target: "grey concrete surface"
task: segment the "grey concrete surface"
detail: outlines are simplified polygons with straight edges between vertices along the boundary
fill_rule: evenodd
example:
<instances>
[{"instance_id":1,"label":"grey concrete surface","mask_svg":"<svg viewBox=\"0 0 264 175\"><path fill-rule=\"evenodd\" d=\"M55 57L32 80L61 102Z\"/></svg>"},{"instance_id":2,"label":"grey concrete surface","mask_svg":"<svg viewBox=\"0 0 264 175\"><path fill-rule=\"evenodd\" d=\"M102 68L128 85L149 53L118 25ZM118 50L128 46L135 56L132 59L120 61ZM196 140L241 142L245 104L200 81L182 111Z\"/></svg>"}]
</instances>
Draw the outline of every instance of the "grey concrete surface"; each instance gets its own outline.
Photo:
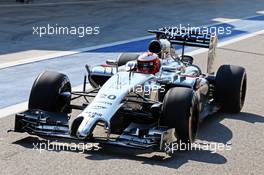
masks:
<instances>
[{"instance_id":1,"label":"grey concrete surface","mask_svg":"<svg viewBox=\"0 0 264 175\"><path fill-rule=\"evenodd\" d=\"M226 144L231 142L232 150L218 151L215 153L205 150L185 152L177 152L173 157L169 158L160 153L151 153L108 146L98 151L86 151L84 154L77 151L51 151L45 150L40 153L36 150L32 150L33 144L46 142L43 138L33 137L26 134L11 133L7 134L7 129L12 128L14 121L13 115L0 120L0 162L1 174L87 174L189 174L262 174L264 163L263 144L264 122L263 101L264 93L262 90L264 86L263 77L264 54L263 50L264 40L264 35L260 35L229 45L217 49L218 63L240 65L246 67L248 78L248 88L246 98L245 105L241 113L237 114L220 114L207 119L201 124L197 142L206 141ZM203 67L206 53L195 56L195 62L199 65Z\"/></svg>"},{"instance_id":2,"label":"grey concrete surface","mask_svg":"<svg viewBox=\"0 0 264 175\"><path fill-rule=\"evenodd\" d=\"M37 56L54 51L61 51L111 42L120 40L124 40L147 35L146 29L154 29L166 25L175 25L180 23L184 25L190 24L194 26L214 23L213 19L217 17L232 18L240 18L255 15L257 10L263 10L264 5L264 1L260 0L254 0L250 1L244 0L203 0L199 1L189 0L171 0L165 1L155 0L151 1L145 0L111 0L85 1L85 3L78 3L78 1L74 4L64 4L58 0L55 1L56 5L41 5L41 3L54 2L50 0L40 1L36 0L34 6L30 5L12 6L6 7L4 0L2 7L0 2L0 52L1 58L8 59L5 61L26 57L25 54L32 56ZM42 26L48 25L46 24L64 26L100 26L100 34L81 38L74 36L59 35L43 37L41 38L33 34L33 27Z\"/></svg>"}]
</instances>

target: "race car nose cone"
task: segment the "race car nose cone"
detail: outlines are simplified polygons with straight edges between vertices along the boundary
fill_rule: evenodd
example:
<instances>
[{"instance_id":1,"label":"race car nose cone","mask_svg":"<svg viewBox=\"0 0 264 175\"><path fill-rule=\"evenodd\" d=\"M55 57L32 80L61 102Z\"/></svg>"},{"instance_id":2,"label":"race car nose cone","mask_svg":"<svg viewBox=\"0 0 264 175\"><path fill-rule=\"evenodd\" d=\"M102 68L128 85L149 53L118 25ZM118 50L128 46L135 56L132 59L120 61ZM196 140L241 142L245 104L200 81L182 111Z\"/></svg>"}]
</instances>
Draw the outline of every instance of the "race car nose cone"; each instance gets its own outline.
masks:
<instances>
[{"instance_id":1,"label":"race car nose cone","mask_svg":"<svg viewBox=\"0 0 264 175\"><path fill-rule=\"evenodd\" d=\"M82 121L77 130L76 135L79 139L84 139L91 135L95 126L97 123L99 119L99 118L92 116L86 116Z\"/></svg>"}]
</instances>

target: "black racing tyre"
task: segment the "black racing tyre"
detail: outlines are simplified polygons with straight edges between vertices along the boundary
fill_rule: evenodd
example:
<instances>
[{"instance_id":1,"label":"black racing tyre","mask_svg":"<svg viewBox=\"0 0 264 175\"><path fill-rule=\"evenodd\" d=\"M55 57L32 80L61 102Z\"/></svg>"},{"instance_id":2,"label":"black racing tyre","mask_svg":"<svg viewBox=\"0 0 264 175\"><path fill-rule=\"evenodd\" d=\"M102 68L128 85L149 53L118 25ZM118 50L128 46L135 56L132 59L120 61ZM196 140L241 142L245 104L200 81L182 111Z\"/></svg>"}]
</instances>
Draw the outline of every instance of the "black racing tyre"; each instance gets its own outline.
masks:
<instances>
[{"instance_id":1,"label":"black racing tyre","mask_svg":"<svg viewBox=\"0 0 264 175\"><path fill-rule=\"evenodd\" d=\"M69 80L67 76L63 74L55 72L49 71L45 71L38 76L34 82L33 86L32 87L29 99L28 108L31 109L39 109L50 112L56 112L69 113L72 111L69 109L70 101L70 97L66 99L61 97L60 93L67 92L71 93L71 85Z\"/></svg>"},{"instance_id":2,"label":"black racing tyre","mask_svg":"<svg viewBox=\"0 0 264 175\"><path fill-rule=\"evenodd\" d=\"M215 101L221 105L221 109L223 112L236 113L240 112L244 104L246 94L247 84L247 77L246 73L245 68L239 66L229 65L222 65L218 70L216 75L215 84Z\"/></svg>"},{"instance_id":3,"label":"black racing tyre","mask_svg":"<svg viewBox=\"0 0 264 175\"><path fill-rule=\"evenodd\" d=\"M196 94L192 89L183 87L176 87L169 89L165 96L163 101L162 112L162 121L164 122L165 126L168 126L168 128L175 128L176 138L183 143L192 143L195 139L198 130L199 120L199 113L198 102Z\"/></svg>"},{"instance_id":4,"label":"black racing tyre","mask_svg":"<svg viewBox=\"0 0 264 175\"><path fill-rule=\"evenodd\" d=\"M121 53L118 58L117 61L118 66L120 66L124 65L129 61L137 60L137 59L139 56L139 54L131 53Z\"/></svg>"}]
</instances>

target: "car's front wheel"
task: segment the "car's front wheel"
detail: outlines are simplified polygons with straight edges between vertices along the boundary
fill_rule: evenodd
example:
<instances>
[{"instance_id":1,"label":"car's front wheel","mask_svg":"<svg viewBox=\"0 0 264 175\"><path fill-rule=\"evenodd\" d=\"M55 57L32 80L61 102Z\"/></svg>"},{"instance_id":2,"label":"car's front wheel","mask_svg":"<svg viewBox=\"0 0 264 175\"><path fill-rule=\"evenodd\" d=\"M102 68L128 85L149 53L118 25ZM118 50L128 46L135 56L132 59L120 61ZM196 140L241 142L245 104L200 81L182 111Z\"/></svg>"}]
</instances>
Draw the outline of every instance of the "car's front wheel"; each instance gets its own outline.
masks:
<instances>
[{"instance_id":1,"label":"car's front wheel","mask_svg":"<svg viewBox=\"0 0 264 175\"><path fill-rule=\"evenodd\" d=\"M165 96L163 101L162 112L162 116L164 124L165 125L169 127L167 128L174 128L177 140L182 142L183 143L192 143L195 139L197 133L199 121L199 113L198 102L197 97L192 89L183 87L175 87L168 90L168 91Z\"/></svg>"},{"instance_id":2,"label":"car's front wheel","mask_svg":"<svg viewBox=\"0 0 264 175\"><path fill-rule=\"evenodd\" d=\"M70 82L67 76L63 74L55 72L50 71L46 71L42 73L36 78L32 87L29 99L28 108L31 109L39 109L50 112L56 112L69 113L71 112L70 108L71 86Z\"/></svg>"}]
</instances>

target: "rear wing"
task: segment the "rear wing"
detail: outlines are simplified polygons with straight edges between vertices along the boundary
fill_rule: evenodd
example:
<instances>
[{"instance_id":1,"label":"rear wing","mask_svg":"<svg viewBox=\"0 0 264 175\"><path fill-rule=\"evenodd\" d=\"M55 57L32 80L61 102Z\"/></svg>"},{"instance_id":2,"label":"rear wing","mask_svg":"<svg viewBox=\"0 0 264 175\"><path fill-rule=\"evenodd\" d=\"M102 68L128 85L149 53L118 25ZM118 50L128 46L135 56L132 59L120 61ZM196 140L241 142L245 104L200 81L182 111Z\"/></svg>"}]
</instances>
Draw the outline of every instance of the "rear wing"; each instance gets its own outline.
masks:
<instances>
[{"instance_id":1,"label":"rear wing","mask_svg":"<svg viewBox=\"0 0 264 175\"><path fill-rule=\"evenodd\" d=\"M156 34L157 39L165 39L169 40L172 44L175 44L185 46L197 47L206 48L210 48L210 45L215 45L216 43L216 39L215 41L216 36L215 34L207 33L200 33L199 31L193 30L188 31L182 30L180 31L176 28L170 28L172 27L167 28L165 27L158 30L150 30L147 32Z\"/></svg>"},{"instance_id":2,"label":"rear wing","mask_svg":"<svg viewBox=\"0 0 264 175\"><path fill-rule=\"evenodd\" d=\"M200 33L200 32L196 30L192 30L188 31L184 30L179 31L178 28L168 27L163 27L165 28L161 28L158 30L150 30L147 32L151 33L156 34L156 38L157 40L161 39L165 39L169 40L171 44L181 45L182 47L182 57L184 54L184 47L187 46L203 48L207 48L209 49L208 53L207 68L207 73L212 74L214 73L214 66L215 56L216 58L215 50L217 43L217 38L216 34L208 33Z\"/></svg>"}]
</instances>

